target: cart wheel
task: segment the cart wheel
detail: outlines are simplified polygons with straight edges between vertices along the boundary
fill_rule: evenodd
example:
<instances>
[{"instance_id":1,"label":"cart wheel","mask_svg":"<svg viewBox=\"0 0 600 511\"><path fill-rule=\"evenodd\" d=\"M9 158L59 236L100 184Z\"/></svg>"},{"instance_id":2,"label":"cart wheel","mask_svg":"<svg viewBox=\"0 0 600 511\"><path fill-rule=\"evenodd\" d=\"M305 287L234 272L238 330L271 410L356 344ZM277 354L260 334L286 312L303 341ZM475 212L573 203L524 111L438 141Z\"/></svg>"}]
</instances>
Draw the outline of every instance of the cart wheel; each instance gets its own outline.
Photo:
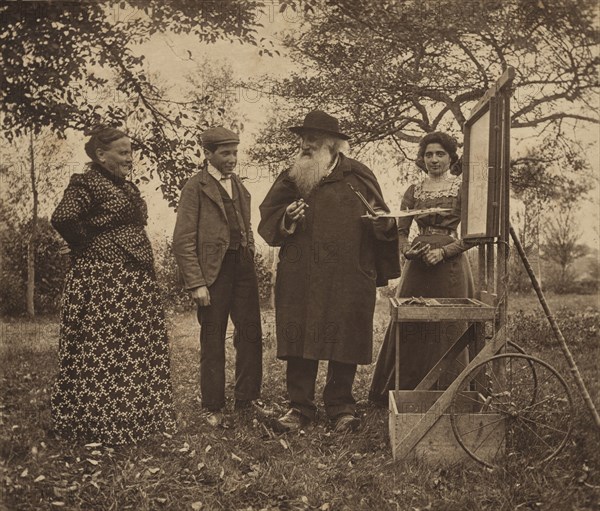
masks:
<instances>
[{"instance_id":1,"label":"cart wheel","mask_svg":"<svg viewBox=\"0 0 600 511\"><path fill-rule=\"evenodd\" d=\"M553 367L538 358L519 353L503 353L484 360L463 377L453 395L449 412L453 431L457 441L473 459L490 468L505 468L518 465L529 467L539 466L556 456L564 447L571 432L574 414L572 399L565 381ZM467 392L470 382L475 382L478 392Z\"/></svg>"},{"instance_id":2,"label":"cart wheel","mask_svg":"<svg viewBox=\"0 0 600 511\"><path fill-rule=\"evenodd\" d=\"M506 342L506 352L517 352L522 354L526 354L525 350L519 345L518 344L510 340Z\"/></svg>"},{"instance_id":3,"label":"cart wheel","mask_svg":"<svg viewBox=\"0 0 600 511\"><path fill-rule=\"evenodd\" d=\"M504 348L504 353L508 353L515 352L523 354L527 354L523 348L515 342L508 340ZM536 399L537 387L537 375L535 371L535 367L533 362L528 361L531 371L531 376L534 381L534 389L531 396L531 400L530 404L534 403Z\"/></svg>"}]
</instances>

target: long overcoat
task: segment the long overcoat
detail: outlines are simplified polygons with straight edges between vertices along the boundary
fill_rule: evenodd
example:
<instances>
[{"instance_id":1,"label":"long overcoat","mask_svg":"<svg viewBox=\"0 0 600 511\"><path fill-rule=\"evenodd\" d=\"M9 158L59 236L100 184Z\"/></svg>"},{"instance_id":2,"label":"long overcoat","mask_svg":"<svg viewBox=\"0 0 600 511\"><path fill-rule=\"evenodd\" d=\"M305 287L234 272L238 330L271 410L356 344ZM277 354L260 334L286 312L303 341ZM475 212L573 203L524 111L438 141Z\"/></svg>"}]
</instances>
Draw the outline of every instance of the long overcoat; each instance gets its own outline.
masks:
<instances>
[{"instance_id":1,"label":"long overcoat","mask_svg":"<svg viewBox=\"0 0 600 511\"><path fill-rule=\"evenodd\" d=\"M369 364L372 359L372 341L373 319L377 282L398 276L398 254L394 227L389 240L375 232L370 222L364 218L366 208L348 185L358 189L375 208L387 211L379 185L373 173L365 166L341 154L337 166L305 199L308 206L304 221L298 224L293 234L287 235L280 229L286 206L301 197L297 187L286 170L278 177L260 207L261 219L258 231L270 246L280 246L275 293L278 358L299 357L316 360L328 360L356 364ZM387 275L378 275L378 257L387 259Z\"/></svg>"}]
</instances>

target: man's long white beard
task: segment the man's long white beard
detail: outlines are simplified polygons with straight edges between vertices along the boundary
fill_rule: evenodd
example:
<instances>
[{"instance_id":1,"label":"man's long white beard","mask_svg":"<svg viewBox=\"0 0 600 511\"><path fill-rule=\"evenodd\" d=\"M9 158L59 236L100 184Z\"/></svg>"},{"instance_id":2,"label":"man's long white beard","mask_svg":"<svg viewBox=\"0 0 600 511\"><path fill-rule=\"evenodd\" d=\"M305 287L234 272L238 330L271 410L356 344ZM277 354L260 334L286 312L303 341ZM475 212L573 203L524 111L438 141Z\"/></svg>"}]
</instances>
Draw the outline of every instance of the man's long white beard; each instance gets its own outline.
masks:
<instances>
[{"instance_id":1,"label":"man's long white beard","mask_svg":"<svg viewBox=\"0 0 600 511\"><path fill-rule=\"evenodd\" d=\"M332 160L332 155L329 147L325 143L322 147L315 151L310 155L306 155L301 152L296 158L289 173L290 177L294 180L302 196L306 198L320 181L326 175Z\"/></svg>"}]
</instances>

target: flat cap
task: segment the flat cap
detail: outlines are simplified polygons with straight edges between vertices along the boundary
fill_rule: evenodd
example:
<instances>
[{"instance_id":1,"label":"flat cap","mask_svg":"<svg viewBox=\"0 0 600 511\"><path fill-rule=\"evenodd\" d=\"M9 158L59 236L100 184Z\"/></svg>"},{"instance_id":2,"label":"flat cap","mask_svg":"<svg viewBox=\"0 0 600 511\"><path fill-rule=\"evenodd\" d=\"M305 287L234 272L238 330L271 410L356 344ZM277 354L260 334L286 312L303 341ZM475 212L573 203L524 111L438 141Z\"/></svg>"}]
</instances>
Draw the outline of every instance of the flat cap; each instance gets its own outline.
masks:
<instances>
[{"instance_id":1,"label":"flat cap","mask_svg":"<svg viewBox=\"0 0 600 511\"><path fill-rule=\"evenodd\" d=\"M238 135L232 131L223 127L215 127L207 130L203 132L200 136L203 146L210 145L218 145L235 143L239 144L240 140Z\"/></svg>"}]
</instances>

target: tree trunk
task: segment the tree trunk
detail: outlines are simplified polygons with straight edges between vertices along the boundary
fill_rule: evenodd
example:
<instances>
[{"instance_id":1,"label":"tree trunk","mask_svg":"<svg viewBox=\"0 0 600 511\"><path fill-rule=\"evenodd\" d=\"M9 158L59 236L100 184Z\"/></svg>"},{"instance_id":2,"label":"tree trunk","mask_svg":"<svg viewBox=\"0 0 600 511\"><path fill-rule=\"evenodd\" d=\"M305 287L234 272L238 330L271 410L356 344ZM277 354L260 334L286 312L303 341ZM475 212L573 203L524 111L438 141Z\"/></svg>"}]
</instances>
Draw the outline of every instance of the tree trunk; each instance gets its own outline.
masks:
<instances>
[{"instance_id":1,"label":"tree trunk","mask_svg":"<svg viewBox=\"0 0 600 511\"><path fill-rule=\"evenodd\" d=\"M543 289L542 268L541 256L540 243L541 243L540 236L540 223L539 219L541 215L541 209L538 212L536 223L536 242L537 262L538 278L540 289L541 290Z\"/></svg>"},{"instance_id":2,"label":"tree trunk","mask_svg":"<svg viewBox=\"0 0 600 511\"><path fill-rule=\"evenodd\" d=\"M32 190L32 200L33 198L31 223L27 254L27 287L26 292L27 312L30 317L35 317L35 308L34 304L35 288L35 254L37 234L38 198L38 194L35 176L34 145L33 129L30 133L30 174Z\"/></svg>"}]
</instances>

